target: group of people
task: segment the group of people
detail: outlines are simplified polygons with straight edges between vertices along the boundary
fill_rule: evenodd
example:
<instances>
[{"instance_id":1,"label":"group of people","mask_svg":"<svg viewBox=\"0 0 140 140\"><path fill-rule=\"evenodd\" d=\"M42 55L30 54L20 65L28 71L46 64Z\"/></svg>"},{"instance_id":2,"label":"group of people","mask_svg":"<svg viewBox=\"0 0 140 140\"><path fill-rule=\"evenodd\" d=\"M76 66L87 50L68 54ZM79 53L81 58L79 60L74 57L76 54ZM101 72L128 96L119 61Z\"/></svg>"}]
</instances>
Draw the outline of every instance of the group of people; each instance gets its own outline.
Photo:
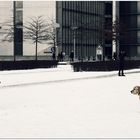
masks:
<instances>
[{"instance_id":1,"label":"group of people","mask_svg":"<svg viewBox=\"0 0 140 140\"><path fill-rule=\"evenodd\" d=\"M65 52L61 51L62 52L58 53L58 57L57 55L59 61L62 62L64 61L65 57ZM72 50L69 56L69 58L71 62L74 61L74 52ZM52 55L53 60L56 60L56 56L54 52Z\"/></svg>"}]
</instances>

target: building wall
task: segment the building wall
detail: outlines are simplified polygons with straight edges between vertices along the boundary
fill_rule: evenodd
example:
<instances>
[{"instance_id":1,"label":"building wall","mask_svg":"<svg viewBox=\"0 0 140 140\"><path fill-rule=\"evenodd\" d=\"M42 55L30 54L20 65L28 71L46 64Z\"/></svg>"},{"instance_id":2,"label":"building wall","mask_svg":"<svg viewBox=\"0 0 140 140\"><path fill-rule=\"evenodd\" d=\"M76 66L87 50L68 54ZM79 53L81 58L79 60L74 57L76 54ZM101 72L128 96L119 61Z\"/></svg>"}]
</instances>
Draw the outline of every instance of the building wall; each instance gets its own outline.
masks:
<instances>
[{"instance_id":1,"label":"building wall","mask_svg":"<svg viewBox=\"0 0 140 140\"><path fill-rule=\"evenodd\" d=\"M120 48L126 51L127 56L130 57L139 57L140 55L140 29L139 31L140 25L140 2L138 1L120 1L119 4L120 10L119 8L120 16L120 22L124 24L126 29L125 31L125 35L122 38L120 42Z\"/></svg>"},{"instance_id":2,"label":"building wall","mask_svg":"<svg viewBox=\"0 0 140 140\"><path fill-rule=\"evenodd\" d=\"M23 34L22 32L22 28L18 28L18 27L22 27L22 2L13 2L15 3L8 1L0 1L0 28L1 26L0 33L0 55L13 55L15 53L17 55L22 55L22 49L23 51L22 42L23 42L22 38ZM14 7L16 8L13 8Z\"/></svg>"},{"instance_id":3,"label":"building wall","mask_svg":"<svg viewBox=\"0 0 140 140\"><path fill-rule=\"evenodd\" d=\"M105 4L105 30L108 31L112 30L111 26L112 22L113 18L112 20L113 16L112 18L113 13L112 9L113 11L113 3L110 1L106 1ZM111 59L113 54L111 53L113 52L112 47L112 38L106 38L106 35L105 37L105 45L104 54L107 59Z\"/></svg>"},{"instance_id":4,"label":"building wall","mask_svg":"<svg viewBox=\"0 0 140 140\"><path fill-rule=\"evenodd\" d=\"M15 3L15 7L14 9L13 1L0 1L0 55L13 55L14 53L14 47L12 46L15 46L15 55L35 55L35 45L32 40L26 39L24 37L25 28L24 27L31 19L32 18L39 16L42 16L48 23L52 20L56 21L55 16L56 18L55 12L56 14L55 10L56 8L55 1L16 1ZM38 54L41 55L47 55L43 52L48 48L50 49L50 45L52 48L52 43L51 45L48 43L46 43L38 44ZM15 23L15 29L14 27L14 21ZM15 39L14 41L14 36L12 35L15 35ZM23 29L22 27L23 25Z\"/></svg>"},{"instance_id":5,"label":"building wall","mask_svg":"<svg viewBox=\"0 0 140 140\"><path fill-rule=\"evenodd\" d=\"M7 40L1 43L0 50L1 55L13 55L13 51L14 49L13 45L15 45L15 55L35 55L35 45L32 40L24 39L25 28L24 27L30 19L38 16L43 16L48 22L52 19L60 24L60 28L56 30L57 32L57 45L59 49L59 52L64 51L68 57L73 48L74 44L74 35L75 33L76 49L76 55L77 59L83 59L91 57L94 58L96 57L96 48L101 44L104 49L104 54L108 56L111 51L110 43L105 45L104 35L104 31L105 19L109 19L109 13L107 13L107 16L105 17L105 2L89 1L32 1L17 1L15 8L15 26L16 24L15 33L15 40L13 43L13 37L11 37L11 41ZM13 27L13 2L8 1L6 2L4 1L0 3L1 9L0 7L1 21L2 22L9 20L11 25L6 27L6 30L3 31L4 27L0 30L6 35L9 30L7 28ZM48 48L52 47L52 43L51 46L49 41L48 43L38 44L38 55L47 55L43 53ZM77 27L77 30L72 30L73 27ZM22 26L23 24L23 28L21 28ZM2 7L1 5L4 4ZM106 11L110 12L109 10Z\"/></svg>"},{"instance_id":6,"label":"building wall","mask_svg":"<svg viewBox=\"0 0 140 140\"><path fill-rule=\"evenodd\" d=\"M12 27L13 27L13 2L7 1L0 1L0 55L4 55L2 56L9 55L13 55L13 31Z\"/></svg>"},{"instance_id":7,"label":"building wall","mask_svg":"<svg viewBox=\"0 0 140 140\"><path fill-rule=\"evenodd\" d=\"M60 50L58 51L64 51L68 57L72 50L74 50L74 33L75 35L76 47L76 51L75 51L77 60L78 59L83 59L91 57L95 58L96 56L96 47L100 44L104 44L103 36L104 24L104 2L90 1L65 1L59 2L58 0L57 4L58 8L57 9L57 13L59 13L59 18L58 16L56 21L60 23L61 27L58 34L58 40L59 41L63 43L59 45ZM78 28L76 30L72 30L74 26Z\"/></svg>"}]
</instances>

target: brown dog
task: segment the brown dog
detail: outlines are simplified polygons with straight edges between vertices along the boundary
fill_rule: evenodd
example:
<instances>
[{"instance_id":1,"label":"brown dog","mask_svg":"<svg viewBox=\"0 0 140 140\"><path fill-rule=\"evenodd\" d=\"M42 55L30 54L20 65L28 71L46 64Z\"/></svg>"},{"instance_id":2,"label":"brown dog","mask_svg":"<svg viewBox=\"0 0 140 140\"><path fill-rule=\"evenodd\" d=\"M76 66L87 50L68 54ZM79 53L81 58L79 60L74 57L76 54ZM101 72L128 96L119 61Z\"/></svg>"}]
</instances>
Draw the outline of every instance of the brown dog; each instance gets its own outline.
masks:
<instances>
[{"instance_id":1,"label":"brown dog","mask_svg":"<svg viewBox=\"0 0 140 140\"><path fill-rule=\"evenodd\" d=\"M131 92L132 94L137 95L139 96L139 100L140 98L140 86L135 86Z\"/></svg>"}]
</instances>

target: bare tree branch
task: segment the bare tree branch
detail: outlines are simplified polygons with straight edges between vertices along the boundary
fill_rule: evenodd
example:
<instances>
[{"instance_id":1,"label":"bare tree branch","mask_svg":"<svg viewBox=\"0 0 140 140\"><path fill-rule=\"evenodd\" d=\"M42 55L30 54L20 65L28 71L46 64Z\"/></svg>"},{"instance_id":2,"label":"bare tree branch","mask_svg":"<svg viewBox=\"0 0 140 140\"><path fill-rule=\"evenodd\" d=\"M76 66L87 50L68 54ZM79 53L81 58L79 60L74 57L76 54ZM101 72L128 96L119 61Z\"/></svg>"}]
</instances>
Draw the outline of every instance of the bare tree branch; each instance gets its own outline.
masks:
<instances>
[{"instance_id":1,"label":"bare tree branch","mask_svg":"<svg viewBox=\"0 0 140 140\"><path fill-rule=\"evenodd\" d=\"M38 44L39 43L44 43L42 42L48 41L48 38L49 40L47 33L48 35L48 25L46 21L44 20L43 16L39 16L35 17L29 19L31 20L27 22L26 21L27 25L24 25L25 30L24 35L24 39L29 39L33 41L33 43L35 43L36 52L35 56L36 54L36 60L37 60Z\"/></svg>"}]
</instances>

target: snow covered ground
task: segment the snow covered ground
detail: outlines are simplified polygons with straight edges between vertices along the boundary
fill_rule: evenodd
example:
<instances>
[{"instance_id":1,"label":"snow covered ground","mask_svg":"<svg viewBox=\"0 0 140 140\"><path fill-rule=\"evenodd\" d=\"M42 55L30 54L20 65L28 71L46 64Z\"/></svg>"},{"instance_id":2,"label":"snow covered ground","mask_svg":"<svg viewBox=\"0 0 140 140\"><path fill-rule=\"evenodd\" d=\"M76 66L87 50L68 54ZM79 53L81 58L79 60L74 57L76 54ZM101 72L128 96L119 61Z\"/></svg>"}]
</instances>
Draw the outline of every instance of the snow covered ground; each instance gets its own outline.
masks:
<instances>
[{"instance_id":1,"label":"snow covered ground","mask_svg":"<svg viewBox=\"0 0 140 140\"><path fill-rule=\"evenodd\" d=\"M0 89L0 138L140 138L140 101L137 96L131 95L130 90L136 85L140 85L139 76L140 78L140 69L131 70L125 71L126 77L117 77L117 71L109 72L73 72L70 65L57 66L59 68L13 71L0 71L0 82L1 80Z\"/></svg>"}]
</instances>

